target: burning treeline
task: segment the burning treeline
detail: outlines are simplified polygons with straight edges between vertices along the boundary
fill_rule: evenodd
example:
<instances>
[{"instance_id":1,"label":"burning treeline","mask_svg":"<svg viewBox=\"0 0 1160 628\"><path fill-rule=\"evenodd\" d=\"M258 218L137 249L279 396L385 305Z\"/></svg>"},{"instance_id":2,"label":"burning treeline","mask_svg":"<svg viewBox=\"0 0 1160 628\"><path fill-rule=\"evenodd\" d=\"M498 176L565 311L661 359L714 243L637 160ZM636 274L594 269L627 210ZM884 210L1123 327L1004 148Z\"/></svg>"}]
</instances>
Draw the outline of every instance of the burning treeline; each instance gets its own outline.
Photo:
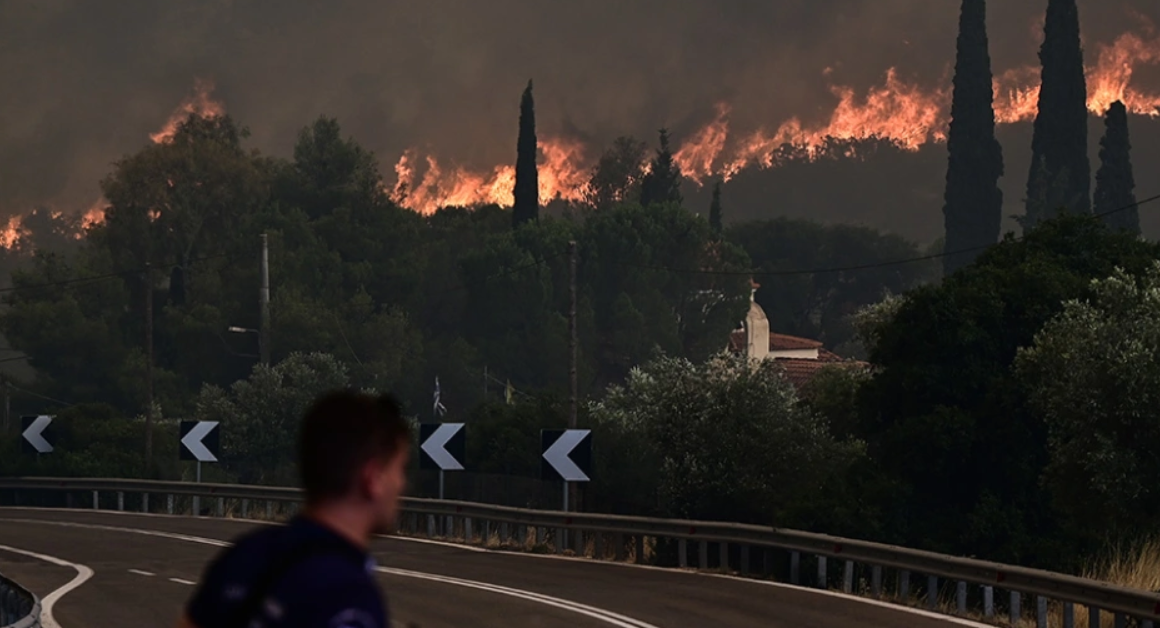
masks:
<instances>
[{"instance_id":1,"label":"burning treeline","mask_svg":"<svg viewBox=\"0 0 1160 628\"><path fill-rule=\"evenodd\" d=\"M727 181L743 169L777 167L786 154L795 159L813 159L829 140L883 139L912 152L931 142L945 142L951 94L949 84L929 89L902 77L894 67L887 70L882 83L861 94L851 87L831 83L830 91L836 100L830 116L813 122L795 116L776 125L743 132L731 128L729 103L717 103L715 118L681 142L674 156L685 177L699 185L714 177ZM467 206L492 203L510 206L515 178L514 165L505 164L482 170L455 165L415 149L406 150L394 165L395 179L391 192L404 206L426 214L444 206ZM1138 32L1126 32L1110 43L1096 43L1087 68L1088 106L1093 115L1102 115L1113 102L1121 100L1133 114L1160 118L1160 95L1133 84L1134 74L1139 67L1160 64L1160 38L1149 23ZM557 199L580 201L597 153L577 140L542 133L539 140L539 189L542 203ZM1002 125L1034 120L1037 113L1039 70L1034 65L998 72L994 80L996 121ZM213 97L213 82L198 79L191 97L178 106L159 130L149 136L154 143L170 140L180 122L190 115L210 117L224 114L225 106ZM13 216L0 232L0 246L11 247L22 233L20 216ZM98 199L84 214L80 222L85 227L103 220L103 203Z\"/></svg>"},{"instance_id":2,"label":"burning treeline","mask_svg":"<svg viewBox=\"0 0 1160 628\"><path fill-rule=\"evenodd\" d=\"M812 122L795 117L778 125L744 133L730 129L730 105L718 103L715 118L685 140L674 155L686 178L700 184L716 176L726 181L745 168L775 168L786 144L798 148L792 155L812 158L829 138L843 140L884 139L912 152L931 142L945 142L951 93L949 86L928 89L902 78L895 68L889 68L882 84L861 95L848 86L831 85L830 91L838 101L828 119ZM406 152L395 167L399 187L407 192L403 204L424 214L446 205L511 204L515 168L504 164L485 172L443 165L435 156ZM1131 113L1160 118L1160 93L1149 92L1131 83L1137 67L1160 64L1160 40L1149 25L1142 33L1127 32L1109 44L1096 44L1095 62L1087 68L1088 106L1093 115L1102 115L1115 100L1124 102ZM578 142L548 135L539 140L541 156L539 182L541 200L579 200L596 155ZM1033 120L1037 113L1039 69L1029 66L1005 71L994 78L996 120L1003 125Z\"/></svg>"}]
</instances>

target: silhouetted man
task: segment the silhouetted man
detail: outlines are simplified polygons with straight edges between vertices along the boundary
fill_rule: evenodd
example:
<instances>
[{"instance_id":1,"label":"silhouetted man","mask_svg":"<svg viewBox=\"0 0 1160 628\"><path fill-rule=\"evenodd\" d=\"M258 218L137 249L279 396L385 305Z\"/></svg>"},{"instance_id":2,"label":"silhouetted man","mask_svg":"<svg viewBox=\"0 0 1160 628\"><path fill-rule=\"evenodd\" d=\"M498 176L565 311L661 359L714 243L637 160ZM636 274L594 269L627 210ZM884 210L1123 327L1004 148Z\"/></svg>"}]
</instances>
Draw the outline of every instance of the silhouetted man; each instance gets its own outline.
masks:
<instances>
[{"instance_id":1,"label":"silhouetted man","mask_svg":"<svg viewBox=\"0 0 1160 628\"><path fill-rule=\"evenodd\" d=\"M300 472L305 495L305 509L287 525L267 528L245 535L216 558L207 569L180 622L180 628L387 628L390 624L386 603L373 576L374 562L367 550L372 535L392 529L406 483L405 472L411 436L398 404L392 399L348 391L323 394L306 413L300 433Z\"/></svg>"}]
</instances>

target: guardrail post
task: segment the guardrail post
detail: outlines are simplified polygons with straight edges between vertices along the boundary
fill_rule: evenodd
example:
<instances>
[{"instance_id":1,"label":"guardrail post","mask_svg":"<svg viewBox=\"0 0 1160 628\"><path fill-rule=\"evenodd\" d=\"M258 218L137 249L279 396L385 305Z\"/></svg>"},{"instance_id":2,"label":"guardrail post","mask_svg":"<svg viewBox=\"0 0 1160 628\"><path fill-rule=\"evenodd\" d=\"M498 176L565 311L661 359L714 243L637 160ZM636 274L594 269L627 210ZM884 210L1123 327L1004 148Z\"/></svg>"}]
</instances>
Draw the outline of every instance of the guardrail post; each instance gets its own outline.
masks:
<instances>
[{"instance_id":1,"label":"guardrail post","mask_svg":"<svg viewBox=\"0 0 1160 628\"><path fill-rule=\"evenodd\" d=\"M604 542L605 533L600 532L593 532L593 541L594 547L593 558L596 560L604 560L605 551Z\"/></svg>"},{"instance_id":2,"label":"guardrail post","mask_svg":"<svg viewBox=\"0 0 1160 628\"><path fill-rule=\"evenodd\" d=\"M574 551L577 556L584 556L586 552L585 541L585 533L582 529L577 529L572 536Z\"/></svg>"},{"instance_id":3,"label":"guardrail post","mask_svg":"<svg viewBox=\"0 0 1160 628\"><path fill-rule=\"evenodd\" d=\"M266 516L267 520L272 520L273 518L274 502L271 500L267 500L265 506Z\"/></svg>"},{"instance_id":4,"label":"guardrail post","mask_svg":"<svg viewBox=\"0 0 1160 628\"><path fill-rule=\"evenodd\" d=\"M967 583L963 581L959 581L956 586L956 603L957 611L960 616L965 616L967 613Z\"/></svg>"},{"instance_id":5,"label":"guardrail post","mask_svg":"<svg viewBox=\"0 0 1160 628\"><path fill-rule=\"evenodd\" d=\"M72 510L73 506L74 497L72 492L66 492L66 507Z\"/></svg>"},{"instance_id":6,"label":"guardrail post","mask_svg":"<svg viewBox=\"0 0 1160 628\"><path fill-rule=\"evenodd\" d=\"M937 608L938 594L938 577L933 575L928 577L928 588L927 595L928 609L933 610Z\"/></svg>"},{"instance_id":7,"label":"guardrail post","mask_svg":"<svg viewBox=\"0 0 1160 628\"><path fill-rule=\"evenodd\" d=\"M853 592L855 565L853 561L847 560L845 563L843 578L843 588L844 592L849 593Z\"/></svg>"},{"instance_id":8,"label":"guardrail post","mask_svg":"<svg viewBox=\"0 0 1160 628\"><path fill-rule=\"evenodd\" d=\"M1153 620L1147 619L1143 620L1141 620L1141 628L1153 628L1154 624Z\"/></svg>"},{"instance_id":9,"label":"guardrail post","mask_svg":"<svg viewBox=\"0 0 1160 628\"><path fill-rule=\"evenodd\" d=\"M817 562L817 578L816 587L822 589L827 588L827 557L820 555L816 556Z\"/></svg>"},{"instance_id":10,"label":"guardrail post","mask_svg":"<svg viewBox=\"0 0 1160 628\"><path fill-rule=\"evenodd\" d=\"M509 541L509 524L505 521L500 524L499 544L502 546Z\"/></svg>"},{"instance_id":11,"label":"guardrail post","mask_svg":"<svg viewBox=\"0 0 1160 628\"><path fill-rule=\"evenodd\" d=\"M542 546L546 544L546 529L542 526L538 526L535 528L536 544L538 546Z\"/></svg>"},{"instance_id":12,"label":"guardrail post","mask_svg":"<svg viewBox=\"0 0 1160 628\"><path fill-rule=\"evenodd\" d=\"M719 542L719 568L726 572L730 570L729 556L728 547L729 547L727 542Z\"/></svg>"},{"instance_id":13,"label":"guardrail post","mask_svg":"<svg viewBox=\"0 0 1160 628\"><path fill-rule=\"evenodd\" d=\"M1074 628L1075 623L1074 604L1071 602L1063 602L1063 628Z\"/></svg>"},{"instance_id":14,"label":"guardrail post","mask_svg":"<svg viewBox=\"0 0 1160 628\"><path fill-rule=\"evenodd\" d=\"M1037 605L1036 622L1037 628L1047 628L1047 619L1048 601L1046 597L1042 596L1037 596Z\"/></svg>"},{"instance_id":15,"label":"guardrail post","mask_svg":"<svg viewBox=\"0 0 1160 628\"><path fill-rule=\"evenodd\" d=\"M241 518L245 519L248 518L249 500L247 499L243 499L241 505Z\"/></svg>"},{"instance_id":16,"label":"guardrail post","mask_svg":"<svg viewBox=\"0 0 1160 628\"><path fill-rule=\"evenodd\" d=\"M465 517L464 522L464 540L466 544L471 544L474 540L472 525L472 519L469 517Z\"/></svg>"},{"instance_id":17,"label":"guardrail post","mask_svg":"<svg viewBox=\"0 0 1160 628\"><path fill-rule=\"evenodd\" d=\"M220 518L220 517L224 517L224 497L218 497L217 500L216 516Z\"/></svg>"},{"instance_id":18,"label":"guardrail post","mask_svg":"<svg viewBox=\"0 0 1160 628\"><path fill-rule=\"evenodd\" d=\"M626 551L624 534L619 533L615 533L613 537L614 549L614 560L621 562L626 561Z\"/></svg>"},{"instance_id":19,"label":"guardrail post","mask_svg":"<svg viewBox=\"0 0 1160 628\"><path fill-rule=\"evenodd\" d=\"M124 493L121 491L117 491L117 511L124 511Z\"/></svg>"},{"instance_id":20,"label":"guardrail post","mask_svg":"<svg viewBox=\"0 0 1160 628\"><path fill-rule=\"evenodd\" d=\"M1090 606L1089 609L1089 618L1088 627L1096 627L1100 626L1100 610L1098 607Z\"/></svg>"},{"instance_id":21,"label":"guardrail post","mask_svg":"<svg viewBox=\"0 0 1160 628\"><path fill-rule=\"evenodd\" d=\"M873 565L871 568L871 586L872 596L879 599L882 595L882 584L881 580L882 576L882 567L879 565Z\"/></svg>"},{"instance_id":22,"label":"guardrail post","mask_svg":"<svg viewBox=\"0 0 1160 628\"><path fill-rule=\"evenodd\" d=\"M142 513L149 513L149 493L145 492L146 493L142 493Z\"/></svg>"},{"instance_id":23,"label":"guardrail post","mask_svg":"<svg viewBox=\"0 0 1160 628\"><path fill-rule=\"evenodd\" d=\"M994 609L993 586L983 586L984 604L984 615L986 618L990 618L994 616Z\"/></svg>"},{"instance_id":24,"label":"guardrail post","mask_svg":"<svg viewBox=\"0 0 1160 628\"><path fill-rule=\"evenodd\" d=\"M903 604L908 604L910 599L910 572L906 570L902 570L899 574L899 585L898 596Z\"/></svg>"},{"instance_id":25,"label":"guardrail post","mask_svg":"<svg viewBox=\"0 0 1160 628\"><path fill-rule=\"evenodd\" d=\"M749 566L749 545L742 545L740 548L741 558L740 571L741 575L748 575L750 571Z\"/></svg>"},{"instance_id":26,"label":"guardrail post","mask_svg":"<svg viewBox=\"0 0 1160 628\"><path fill-rule=\"evenodd\" d=\"M645 544L643 535L638 534L635 538L636 564L646 564L644 550Z\"/></svg>"},{"instance_id":27,"label":"guardrail post","mask_svg":"<svg viewBox=\"0 0 1160 628\"><path fill-rule=\"evenodd\" d=\"M678 564L679 568L687 568L687 540L681 537L678 541Z\"/></svg>"},{"instance_id":28,"label":"guardrail post","mask_svg":"<svg viewBox=\"0 0 1160 628\"><path fill-rule=\"evenodd\" d=\"M564 530L561 528L555 530L555 552L558 554L563 554L565 547Z\"/></svg>"},{"instance_id":29,"label":"guardrail post","mask_svg":"<svg viewBox=\"0 0 1160 628\"><path fill-rule=\"evenodd\" d=\"M789 577L791 584L797 585L800 584L800 552L796 551L790 551L790 570Z\"/></svg>"},{"instance_id":30,"label":"guardrail post","mask_svg":"<svg viewBox=\"0 0 1160 628\"><path fill-rule=\"evenodd\" d=\"M708 542L704 540L700 540L699 543L698 561L700 570L708 570Z\"/></svg>"},{"instance_id":31,"label":"guardrail post","mask_svg":"<svg viewBox=\"0 0 1160 628\"><path fill-rule=\"evenodd\" d=\"M436 524L434 515L428 515L427 528L427 536L433 538L435 535L435 526Z\"/></svg>"},{"instance_id":32,"label":"guardrail post","mask_svg":"<svg viewBox=\"0 0 1160 628\"><path fill-rule=\"evenodd\" d=\"M93 499L92 501L93 505L93 509L99 509L99 494L97 490L92 491Z\"/></svg>"},{"instance_id":33,"label":"guardrail post","mask_svg":"<svg viewBox=\"0 0 1160 628\"><path fill-rule=\"evenodd\" d=\"M1126 620L1125 616L1121 613L1116 613L1114 619L1114 624L1115 628L1125 628L1126 624Z\"/></svg>"},{"instance_id":34,"label":"guardrail post","mask_svg":"<svg viewBox=\"0 0 1160 628\"><path fill-rule=\"evenodd\" d=\"M1022 615L1021 608L1022 594L1017 591L1011 591L1010 596L1009 619L1012 625L1016 625Z\"/></svg>"},{"instance_id":35,"label":"guardrail post","mask_svg":"<svg viewBox=\"0 0 1160 628\"><path fill-rule=\"evenodd\" d=\"M527 542L528 536L527 526L523 525L520 525L517 530L517 543L519 547L523 548L527 546Z\"/></svg>"},{"instance_id":36,"label":"guardrail post","mask_svg":"<svg viewBox=\"0 0 1160 628\"><path fill-rule=\"evenodd\" d=\"M174 514L174 494L167 494L167 514L172 515Z\"/></svg>"},{"instance_id":37,"label":"guardrail post","mask_svg":"<svg viewBox=\"0 0 1160 628\"><path fill-rule=\"evenodd\" d=\"M192 515L196 517L200 515L201 511L200 506L200 496L195 494L192 498L193 510Z\"/></svg>"}]
</instances>

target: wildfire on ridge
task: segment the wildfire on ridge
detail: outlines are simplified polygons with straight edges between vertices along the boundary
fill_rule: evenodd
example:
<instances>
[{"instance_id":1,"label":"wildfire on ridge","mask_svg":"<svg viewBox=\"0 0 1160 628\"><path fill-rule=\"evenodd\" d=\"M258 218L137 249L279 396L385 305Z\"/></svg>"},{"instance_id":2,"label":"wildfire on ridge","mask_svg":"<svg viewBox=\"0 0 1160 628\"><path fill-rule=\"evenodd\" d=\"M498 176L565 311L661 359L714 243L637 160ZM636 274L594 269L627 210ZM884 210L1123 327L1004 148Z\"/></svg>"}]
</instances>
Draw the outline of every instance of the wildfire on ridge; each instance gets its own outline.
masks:
<instances>
[{"instance_id":1,"label":"wildfire on ridge","mask_svg":"<svg viewBox=\"0 0 1160 628\"><path fill-rule=\"evenodd\" d=\"M512 165L497 166L489 173L474 172L460 167L445 169L434 156L420 157L416 151L408 149L394 166L397 180L393 195L403 205L427 215L444 206L464 206L493 203L508 206L512 205L516 171ZM587 182L590 172L583 144L573 140L546 137L539 140L538 145L540 156L538 171L539 198L543 204L555 199L579 200L582 186ZM422 169L415 166L417 162L423 163Z\"/></svg>"},{"instance_id":2,"label":"wildfire on ridge","mask_svg":"<svg viewBox=\"0 0 1160 628\"><path fill-rule=\"evenodd\" d=\"M205 79L196 79L193 94L174 110L160 131L150 134L150 139L155 143L162 143L171 141L177 130L178 126L192 114L205 118L210 118L224 115L224 105L211 97L215 87L212 81Z\"/></svg>"},{"instance_id":3,"label":"wildfire on ridge","mask_svg":"<svg viewBox=\"0 0 1160 628\"><path fill-rule=\"evenodd\" d=\"M22 227L22 216L18 214L9 217L0 230L0 247L10 250L14 248L20 239L24 231Z\"/></svg>"},{"instance_id":4,"label":"wildfire on ridge","mask_svg":"<svg viewBox=\"0 0 1160 628\"><path fill-rule=\"evenodd\" d=\"M685 175L699 185L710 177L731 178L744 169L777 167L780 149L788 144L803 149L793 154L813 159L830 138L842 140L885 139L904 149L914 151L929 143L945 141L952 93L950 86L928 89L900 77L895 67L887 70L884 81L860 96L852 87L833 84L830 89L838 101L828 118L814 124L794 116L773 129L763 128L744 134L732 134L729 123L730 105L719 102L714 119L690 135L673 156ZM422 157L411 149L395 164L399 183L406 192L403 205L427 214L442 206L479 203L511 204L514 170L511 166L497 166L488 174L463 168L444 169L433 156ZM1136 67L1160 64L1160 41L1151 25L1145 22L1142 35L1128 31L1109 44L1100 44L1094 64L1087 68L1088 108L1094 115L1103 115L1112 102L1122 100L1132 113L1160 118L1160 94L1150 94L1131 84ZM545 157L539 168L541 200L546 201L557 196L576 200L593 163L584 161L582 147L547 139L539 145ZM1028 66L997 73L994 80L996 122L1005 125L1033 120L1038 110L1040 68ZM426 162L426 171L421 177L416 174L415 162ZM551 152L556 146L567 146L567 151ZM822 75L828 77L833 73L827 69Z\"/></svg>"}]
</instances>

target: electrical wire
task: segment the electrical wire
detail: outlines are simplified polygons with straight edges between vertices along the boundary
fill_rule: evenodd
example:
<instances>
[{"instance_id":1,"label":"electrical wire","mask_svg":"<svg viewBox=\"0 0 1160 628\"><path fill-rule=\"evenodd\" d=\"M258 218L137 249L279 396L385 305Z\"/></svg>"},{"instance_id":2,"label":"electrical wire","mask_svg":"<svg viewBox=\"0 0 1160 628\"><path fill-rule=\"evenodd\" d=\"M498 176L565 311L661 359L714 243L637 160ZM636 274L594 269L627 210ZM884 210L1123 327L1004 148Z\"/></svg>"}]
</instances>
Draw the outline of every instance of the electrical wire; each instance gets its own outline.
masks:
<instances>
[{"instance_id":1,"label":"electrical wire","mask_svg":"<svg viewBox=\"0 0 1160 628\"><path fill-rule=\"evenodd\" d=\"M0 293L6 293L27 290L43 289L90 282L95 282L145 272L150 268L162 268L164 264L151 265L86 277L79 277L47 283L0 288ZM242 256L233 254L220 254L201 258L190 259L190 263L225 258L237 258Z\"/></svg>"},{"instance_id":2,"label":"electrical wire","mask_svg":"<svg viewBox=\"0 0 1160 628\"><path fill-rule=\"evenodd\" d=\"M721 276L778 277L837 273L876 269L934 260L950 256L980 251L990 248L993 244L967 248L910 258L838 267L828 267L779 271L766 271L754 270L740 271L689 269L681 269L658 265L650 265L611 261L610 263L623 266L683 274ZM1160 200L1160 195L1156 195L1129 205L1093 215L1098 218L1135 208ZM1015 240L1022 240L1024 236L1018 236Z\"/></svg>"}]
</instances>

